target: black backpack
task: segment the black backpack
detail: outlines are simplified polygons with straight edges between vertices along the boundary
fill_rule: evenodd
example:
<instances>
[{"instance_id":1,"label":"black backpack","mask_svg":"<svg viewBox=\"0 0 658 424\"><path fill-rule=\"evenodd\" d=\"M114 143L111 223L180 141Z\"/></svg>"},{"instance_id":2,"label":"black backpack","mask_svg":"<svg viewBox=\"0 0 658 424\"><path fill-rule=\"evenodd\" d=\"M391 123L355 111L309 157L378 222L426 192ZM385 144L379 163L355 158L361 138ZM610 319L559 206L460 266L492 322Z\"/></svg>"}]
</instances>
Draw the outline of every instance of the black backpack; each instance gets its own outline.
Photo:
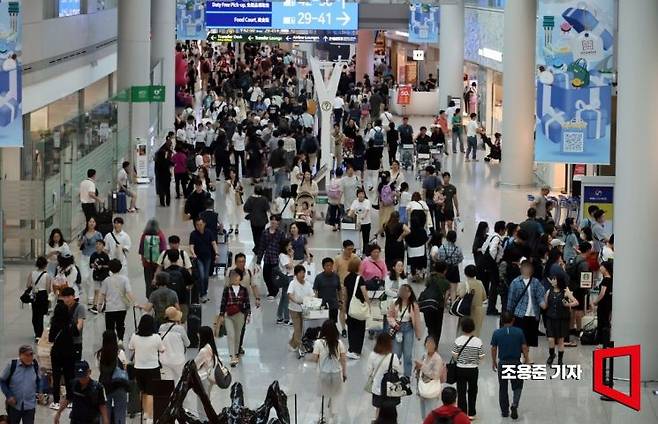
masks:
<instances>
[{"instance_id":1,"label":"black backpack","mask_svg":"<svg viewBox=\"0 0 658 424\"><path fill-rule=\"evenodd\" d=\"M194 154L193 154L189 156L187 160L187 168L189 172L193 173L197 171L196 159Z\"/></svg>"},{"instance_id":2,"label":"black backpack","mask_svg":"<svg viewBox=\"0 0 658 424\"><path fill-rule=\"evenodd\" d=\"M18 364L18 359L13 359L11 362L9 373L7 378L5 382L6 382L7 386L10 386L12 378L17 368ZM36 378L36 383L37 391L39 391L39 366L37 361L33 360L32 364L33 366Z\"/></svg>"},{"instance_id":3,"label":"black backpack","mask_svg":"<svg viewBox=\"0 0 658 424\"><path fill-rule=\"evenodd\" d=\"M302 147L302 151L311 154L317 153L318 149L318 145L317 141L314 136L310 135L309 134L304 140Z\"/></svg>"},{"instance_id":4,"label":"black backpack","mask_svg":"<svg viewBox=\"0 0 658 424\"><path fill-rule=\"evenodd\" d=\"M182 271L179 267L169 267L166 272L169 276L169 282L168 287L174 291L180 296L185 293L186 289L185 283Z\"/></svg>"}]
</instances>

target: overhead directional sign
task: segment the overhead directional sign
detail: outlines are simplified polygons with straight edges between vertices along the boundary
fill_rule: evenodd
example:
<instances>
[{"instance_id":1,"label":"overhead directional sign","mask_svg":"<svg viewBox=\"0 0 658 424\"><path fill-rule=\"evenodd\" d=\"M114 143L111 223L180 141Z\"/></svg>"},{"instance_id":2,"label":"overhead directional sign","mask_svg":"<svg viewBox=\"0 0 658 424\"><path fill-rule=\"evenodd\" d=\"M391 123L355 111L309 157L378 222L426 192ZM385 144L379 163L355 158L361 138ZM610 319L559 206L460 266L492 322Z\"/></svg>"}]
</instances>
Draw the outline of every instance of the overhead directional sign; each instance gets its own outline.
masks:
<instances>
[{"instance_id":1,"label":"overhead directional sign","mask_svg":"<svg viewBox=\"0 0 658 424\"><path fill-rule=\"evenodd\" d=\"M208 34L207 41L212 42L250 42L273 43L291 42L292 43L315 43L324 42L334 44L353 44L357 42L357 35L324 35L318 34L278 33L260 32L258 33L212 33Z\"/></svg>"},{"instance_id":2,"label":"overhead directional sign","mask_svg":"<svg viewBox=\"0 0 658 424\"><path fill-rule=\"evenodd\" d=\"M261 1L249 0L213 1L207 0L206 5L206 28L251 28L274 29L307 30L358 30L358 3L349 3L345 0L305 0Z\"/></svg>"}]
</instances>

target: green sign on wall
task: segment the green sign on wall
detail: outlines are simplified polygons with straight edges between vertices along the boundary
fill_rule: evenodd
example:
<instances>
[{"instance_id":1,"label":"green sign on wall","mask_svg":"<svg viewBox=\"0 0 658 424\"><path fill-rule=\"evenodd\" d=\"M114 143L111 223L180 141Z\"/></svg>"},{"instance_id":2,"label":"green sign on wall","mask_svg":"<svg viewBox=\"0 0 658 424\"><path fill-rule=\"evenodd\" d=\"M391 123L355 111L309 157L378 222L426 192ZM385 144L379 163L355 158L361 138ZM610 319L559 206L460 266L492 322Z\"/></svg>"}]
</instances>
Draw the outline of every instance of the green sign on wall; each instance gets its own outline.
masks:
<instances>
[{"instance_id":1,"label":"green sign on wall","mask_svg":"<svg viewBox=\"0 0 658 424\"><path fill-rule=\"evenodd\" d=\"M117 93L113 100L120 102L131 102L140 103L145 102L154 103L152 102L160 103L165 101L165 86L161 85L155 85L151 86L133 86L129 89L123 90Z\"/></svg>"}]
</instances>

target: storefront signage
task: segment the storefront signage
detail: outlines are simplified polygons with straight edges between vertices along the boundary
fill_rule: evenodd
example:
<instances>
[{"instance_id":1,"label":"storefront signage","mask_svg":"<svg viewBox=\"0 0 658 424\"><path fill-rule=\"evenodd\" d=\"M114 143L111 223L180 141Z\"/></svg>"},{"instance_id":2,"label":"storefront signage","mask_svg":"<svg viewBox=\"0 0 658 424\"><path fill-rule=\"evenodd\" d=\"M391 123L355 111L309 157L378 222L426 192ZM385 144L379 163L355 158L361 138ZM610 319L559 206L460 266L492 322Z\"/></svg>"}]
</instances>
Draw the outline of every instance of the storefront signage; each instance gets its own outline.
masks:
<instances>
[{"instance_id":1,"label":"storefront signage","mask_svg":"<svg viewBox=\"0 0 658 424\"><path fill-rule=\"evenodd\" d=\"M403 84L398 87L397 100L397 104L402 105L409 105L411 102L412 86L409 84Z\"/></svg>"},{"instance_id":2,"label":"storefront signage","mask_svg":"<svg viewBox=\"0 0 658 424\"><path fill-rule=\"evenodd\" d=\"M409 19L408 41L414 43L438 43L439 39L439 9L438 5L433 5L421 3L413 3L409 5L410 10Z\"/></svg>"},{"instance_id":3,"label":"storefront signage","mask_svg":"<svg viewBox=\"0 0 658 424\"><path fill-rule=\"evenodd\" d=\"M0 2L0 25L3 29L0 35L0 147L23 147L22 107L22 64L21 60L22 40L22 1L6 2Z\"/></svg>"},{"instance_id":4,"label":"storefront signage","mask_svg":"<svg viewBox=\"0 0 658 424\"><path fill-rule=\"evenodd\" d=\"M176 9L176 36L178 40L202 40L206 38L205 13L205 0L177 0Z\"/></svg>"},{"instance_id":5,"label":"storefront signage","mask_svg":"<svg viewBox=\"0 0 658 424\"><path fill-rule=\"evenodd\" d=\"M610 140L612 112L612 79L616 25L616 9L614 0L592 0L580 1L546 0L539 3L538 15L536 60L538 68L536 81L537 92L535 161L542 162L591 164L610 164Z\"/></svg>"},{"instance_id":6,"label":"storefront signage","mask_svg":"<svg viewBox=\"0 0 658 424\"><path fill-rule=\"evenodd\" d=\"M290 43L316 43L323 42L333 44L355 44L357 41L357 35L324 35L312 33L308 34L288 33L280 33L261 32L257 33L212 33L207 35L207 41L212 42L250 42L273 43L289 42Z\"/></svg>"},{"instance_id":7,"label":"storefront signage","mask_svg":"<svg viewBox=\"0 0 658 424\"><path fill-rule=\"evenodd\" d=\"M424 50L413 50L413 60L418 61L423 61L424 59Z\"/></svg>"},{"instance_id":8,"label":"storefront signage","mask_svg":"<svg viewBox=\"0 0 658 424\"><path fill-rule=\"evenodd\" d=\"M606 227L611 232L614 216L614 187L610 185L588 185L587 183L583 183L582 196L583 200L582 209L581 208L583 217L586 217L589 206L595 205L605 212Z\"/></svg>"},{"instance_id":9,"label":"storefront signage","mask_svg":"<svg viewBox=\"0 0 658 424\"><path fill-rule=\"evenodd\" d=\"M232 1L206 1L205 19L207 28L251 28L303 30L308 29L323 30L358 30L358 3L349 3L344 0L298 0L266 1L234 0Z\"/></svg>"},{"instance_id":10,"label":"storefront signage","mask_svg":"<svg viewBox=\"0 0 658 424\"><path fill-rule=\"evenodd\" d=\"M114 96L113 100L117 102L150 103L161 103L165 101L165 96L166 88L162 85L153 85L149 86L133 86L129 89L126 89L119 92Z\"/></svg>"}]
</instances>

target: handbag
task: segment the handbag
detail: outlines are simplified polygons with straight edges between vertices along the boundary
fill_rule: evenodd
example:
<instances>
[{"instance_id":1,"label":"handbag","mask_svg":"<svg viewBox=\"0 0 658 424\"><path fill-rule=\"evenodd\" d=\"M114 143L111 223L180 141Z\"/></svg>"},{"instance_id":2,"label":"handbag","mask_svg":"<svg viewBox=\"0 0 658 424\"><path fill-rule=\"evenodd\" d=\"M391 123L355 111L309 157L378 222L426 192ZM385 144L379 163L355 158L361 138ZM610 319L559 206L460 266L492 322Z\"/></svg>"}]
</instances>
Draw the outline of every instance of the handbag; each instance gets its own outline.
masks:
<instances>
[{"instance_id":1,"label":"handbag","mask_svg":"<svg viewBox=\"0 0 658 424\"><path fill-rule=\"evenodd\" d=\"M447 371L446 383L451 384L455 384L457 379L456 377L457 369L457 362L459 358L463 351L470 341L474 336L470 336L466 342L461 348L456 358L452 358L450 362L446 365Z\"/></svg>"},{"instance_id":2,"label":"handbag","mask_svg":"<svg viewBox=\"0 0 658 424\"><path fill-rule=\"evenodd\" d=\"M467 292L463 296L456 299L452 304L450 308L449 313L454 316L461 317L470 316L471 312L471 308L473 300L474 294L474 290L470 290L467 281L466 284Z\"/></svg>"},{"instance_id":3,"label":"handbag","mask_svg":"<svg viewBox=\"0 0 658 424\"><path fill-rule=\"evenodd\" d=\"M34 290L32 286L27 288L26 289L20 297L20 301L24 304L30 304L34 302L36 293L32 291ZM36 287L38 283L43 276L43 275L47 273L46 271L43 271L38 277L34 283L33 284L34 287Z\"/></svg>"},{"instance_id":4,"label":"handbag","mask_svg":"<svg viewBox=\"0 0 658 424\"><path fill-rule=\"evenodd\" d=\"M230 371L226 368L218 357L216 357L217 364L215 366L213 371L213 375L215 380L215 384L220 388L225 389L229 387L232 381L232 377Z\"/></svg>"},{"instance_id":5,"label":"handbag","mask_svg":"<svg viewBox=\"0 0 658 424\"><path fill-rule=\"evenodd\" d=\"M382 407L392 407L398 405L401 397L408 396L412 394L410 379L403 375L393 368L392 364L394 356L392 353L387 372L383 375L381 385Z\"/></svg>"},{"instance_id":6,"label":"handbag","mask_svg":"<svg viewBox=\"0 0 658 424\"><path fill-rule=\"evenodd\" d=\"M370 314L369 306L366 302L362 302L356 297L356 293L359 286L359 281L361 277L357 276L353 293L349 305L349 310L348 315L354 319L361 321L367 320Z\"/></svg>"},{"instance_id":7,"label":"handbag","mask_svg":"<svg viewBox=\"0 0 658 424\"><path fill-rule=\"evenodd\" d=\"M441 396L442 386L440 379L430 379L426 377L419 371L418 378L418 394L421 398L428 399L435 399ZM427 381L424 379L427 378Z\"/></svg>"},{"instance_id":8,"label":"handbag","mask_svg":"<svg viewBox=\"0 0 658 424\"><path fill-rule=\"evenodd\" d=\"M128 387L130 380L128 372L119 366L117 365L114 370L111 377L111 383L113 387L119 386L124 387Z\"/></svg>"}]
</instances>

